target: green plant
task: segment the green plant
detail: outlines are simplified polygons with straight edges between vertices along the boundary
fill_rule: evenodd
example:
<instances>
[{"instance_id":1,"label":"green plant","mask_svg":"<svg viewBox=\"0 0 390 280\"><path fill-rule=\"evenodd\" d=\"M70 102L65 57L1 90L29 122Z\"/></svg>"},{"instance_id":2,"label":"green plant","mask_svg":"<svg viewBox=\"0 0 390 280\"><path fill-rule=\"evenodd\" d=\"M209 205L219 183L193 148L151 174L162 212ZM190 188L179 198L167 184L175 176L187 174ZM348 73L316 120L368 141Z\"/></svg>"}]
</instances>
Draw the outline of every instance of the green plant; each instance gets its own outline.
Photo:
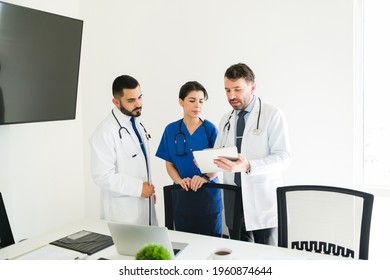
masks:
<instances>
[{"instance_id":1,"label":"green plant","mask_svg":"<svg viewBox=\"0 0 390 280\"><path fill-rule=\"evenodd\" d=\"M136 260L170 260L171 256L168 250L163 246L159 244L155 244L151 243L146 245L138 252L136 256Z\"/></svg>"}]
</instances>

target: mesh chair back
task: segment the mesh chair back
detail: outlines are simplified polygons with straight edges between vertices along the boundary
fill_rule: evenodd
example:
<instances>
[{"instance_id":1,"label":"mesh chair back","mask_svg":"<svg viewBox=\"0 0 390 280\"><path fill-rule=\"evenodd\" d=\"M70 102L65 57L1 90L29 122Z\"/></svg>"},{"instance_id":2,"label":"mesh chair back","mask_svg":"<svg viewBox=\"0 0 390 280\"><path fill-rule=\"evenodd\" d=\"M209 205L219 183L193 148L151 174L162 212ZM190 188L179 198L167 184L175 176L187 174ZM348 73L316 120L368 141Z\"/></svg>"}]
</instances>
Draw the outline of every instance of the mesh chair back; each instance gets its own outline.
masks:
<instances>
[{"instance_id":1,"label":"mesh chair back","mask_svg":"<svg viewBox=\"0 0 390 280\"><path fill-rule=\"evenodd\" d=\"M373 195L355 190L343 188L324 186L286 186L277 189L278 211L278 221L279 225L278 232L279 246L288 248L315 252L349 258L368 259L369 240L371 217L373 202Z\"/></svg>"},{"instance_id":2,"label":"mesh chair back","mask_svg":"<svg viewBox=\"0 0 390 280\"><path fill-rule=\"evenodd\" d=\"M232 229L232 234L228 237L231 239L240 240L240 220L238 215L234 215L239 211L242 206L241 193L241 189L234 185L222 184L210 183L202 184L202 188L214 188L221 189L222 191L224 206L224 215L225 227ZM168 229L175 230L174 224L173 203L173 192L178 191L182 191L181 185L168 185L163 188L164 194L164 203L165 225ZM226 203L226 197L229 197L229 203Z\"/></svg>"}]
</instances>

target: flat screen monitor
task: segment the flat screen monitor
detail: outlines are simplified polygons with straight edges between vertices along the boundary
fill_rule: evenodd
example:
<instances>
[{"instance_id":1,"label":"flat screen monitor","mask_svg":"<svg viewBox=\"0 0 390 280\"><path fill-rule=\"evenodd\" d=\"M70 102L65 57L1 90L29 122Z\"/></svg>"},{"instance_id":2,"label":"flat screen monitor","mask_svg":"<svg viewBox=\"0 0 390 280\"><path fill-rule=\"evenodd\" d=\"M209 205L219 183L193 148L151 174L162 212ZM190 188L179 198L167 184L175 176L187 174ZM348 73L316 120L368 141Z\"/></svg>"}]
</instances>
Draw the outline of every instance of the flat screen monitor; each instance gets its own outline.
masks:
<instances>
[{"instance_id":1,"label":"flat screen monitor","mask_svg":"<svg viewBox=\"0 0 390 280\"><path fill-rule=\"evenodd\" d=\"M37 10L3 2L0 1L0 125L10 124L76 119L76 108L82 36L83 21L76 19Z\"/></svg>"}]
</instances>

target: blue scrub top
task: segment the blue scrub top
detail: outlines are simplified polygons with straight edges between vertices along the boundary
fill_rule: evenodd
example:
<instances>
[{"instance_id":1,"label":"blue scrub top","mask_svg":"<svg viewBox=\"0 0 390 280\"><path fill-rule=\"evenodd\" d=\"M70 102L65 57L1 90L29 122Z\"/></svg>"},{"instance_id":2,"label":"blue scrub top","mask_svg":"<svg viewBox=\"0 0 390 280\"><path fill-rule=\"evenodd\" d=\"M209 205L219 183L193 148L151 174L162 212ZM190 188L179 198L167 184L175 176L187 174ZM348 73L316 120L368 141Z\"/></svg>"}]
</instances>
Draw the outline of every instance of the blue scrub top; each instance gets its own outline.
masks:
<instances>
[{"instance_id":1,"label":"blue scrub top","mask_svg":"<svg viewBox=\"0 0 390 280\"><path fill-rule=\"evenodd\" d=\"M203 175L195 164L192 151L201 150L208 148L212 148L215 142L217 135L217 127L208 120L204 120L202 126L201 124L191 136L182 120L178 120L168 125L165 129L157 151L156 156L166 161L173 163L178 172L182 178L191 178L195 175L201 176ZM204 189L200 188L197 192L180 190L174 193L173 199L174 203L174 212L188 215L204 215L217 213L222 211L222 206L221 191L217 189ZM215 178L212 182L217 183L219 179ZM179 128L181 122L181 130ZM184 137L186 141L184 145ZM210 141L211 147L209 145Z\"/></svg>"}]
</instances>

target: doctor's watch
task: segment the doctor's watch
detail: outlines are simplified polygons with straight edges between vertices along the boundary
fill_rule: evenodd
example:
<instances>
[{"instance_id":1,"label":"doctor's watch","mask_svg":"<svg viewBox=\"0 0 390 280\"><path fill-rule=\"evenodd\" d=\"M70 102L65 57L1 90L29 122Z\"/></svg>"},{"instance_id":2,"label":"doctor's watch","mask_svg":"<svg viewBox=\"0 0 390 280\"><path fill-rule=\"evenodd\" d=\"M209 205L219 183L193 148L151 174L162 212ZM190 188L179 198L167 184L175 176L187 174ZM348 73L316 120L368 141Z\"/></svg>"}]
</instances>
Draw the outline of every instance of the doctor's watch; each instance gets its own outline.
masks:
<instances>
[{"instance_id":1,"label":"doctor's watch","mask_svg":"<svg viewBox=\"0 0 390 280\"><path fill-rule=\"evenodd\" d=\"M205 174L201 177L203 178L208 182L212 181L211 180L210 177L206 174Z\"/></svg>"},{"instance_id":2,"label":"doctor's watch","mask_svg":"<svg viewBox=\"0 0 390 280\"><path fill-rule=\"evenodd\" d=\"M250 174L251 170L251 167L249 163L249 166L247 170L245 172L246 174Z\"/></svg>"}]
</instances>

